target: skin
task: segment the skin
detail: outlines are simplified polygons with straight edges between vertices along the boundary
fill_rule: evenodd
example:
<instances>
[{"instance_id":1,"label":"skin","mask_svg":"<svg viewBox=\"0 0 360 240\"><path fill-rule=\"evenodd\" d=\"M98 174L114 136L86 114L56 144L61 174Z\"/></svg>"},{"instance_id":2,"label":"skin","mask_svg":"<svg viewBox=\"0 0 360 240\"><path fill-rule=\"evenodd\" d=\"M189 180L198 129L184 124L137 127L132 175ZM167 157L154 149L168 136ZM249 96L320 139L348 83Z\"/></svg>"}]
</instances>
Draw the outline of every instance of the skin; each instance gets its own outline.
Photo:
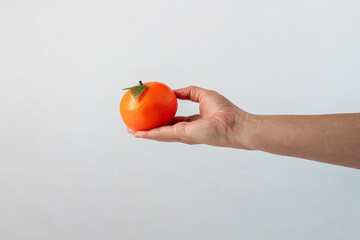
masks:
<instances>
[{"instance_id":1,"label":"skin","mask_svg":"<svg viewBox=\"0 0 360 240\"><path fill-rule=\"evenodd\" d=\"M194 86L174 90L178 99L187 100L199 103L199 114L190 116L176 116L170 125L145 131L135 131L128 128L127 131L137 137L166 142L180 142L188 144L206 144L214 146L228 147L251 150L258 150L275 154L297 157L327 163L360 169L360 113L346 114L306 115L257 115L246 112L239 108L217 92Z\"/></svg>"}]
</instances>

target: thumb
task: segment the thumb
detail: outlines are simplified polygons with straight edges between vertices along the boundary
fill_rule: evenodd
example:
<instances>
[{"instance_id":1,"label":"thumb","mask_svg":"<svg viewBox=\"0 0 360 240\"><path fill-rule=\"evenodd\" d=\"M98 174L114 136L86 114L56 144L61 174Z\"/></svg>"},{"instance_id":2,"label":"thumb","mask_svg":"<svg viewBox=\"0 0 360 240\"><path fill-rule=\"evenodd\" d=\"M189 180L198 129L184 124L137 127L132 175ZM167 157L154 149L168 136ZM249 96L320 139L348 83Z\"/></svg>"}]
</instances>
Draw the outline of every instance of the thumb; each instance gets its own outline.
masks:
<instances>
[{"instance_id":1,"label":"thumb","mask_svg":"<svg viewBox=\"0 0 360 240\"><path fill-rule=\"evenodd\" d=\"M175 95L176 93L177 98L185 100L190 100L196 102L200 102L203 97L208 93L211 91L206 89L205 89L195 86L190 86L188 87L175 90L174 91Z\"/></svg>"}]
</instances>

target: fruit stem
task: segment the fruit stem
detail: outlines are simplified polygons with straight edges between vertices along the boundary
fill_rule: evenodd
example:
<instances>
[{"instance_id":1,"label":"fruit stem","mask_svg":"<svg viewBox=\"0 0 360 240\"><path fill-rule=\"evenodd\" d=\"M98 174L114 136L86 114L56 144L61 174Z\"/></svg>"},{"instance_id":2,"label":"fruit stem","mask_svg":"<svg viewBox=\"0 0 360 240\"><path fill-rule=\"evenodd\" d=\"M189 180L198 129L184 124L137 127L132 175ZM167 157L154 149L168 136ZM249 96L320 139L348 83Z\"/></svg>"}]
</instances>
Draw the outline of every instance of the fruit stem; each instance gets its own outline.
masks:
<instances>
[{"instance_id":1,"label":"fruit stem","mask_svg":"<svg viewBox=\"0 0 360 240\"><path fill-rule=\"evenodd\" d=\"M129 90L130 88L130 93L132 97L136 100L138 99L145 89L146 87L147 89L147 85L144 85L140 79L139 83L140 85L127 88L122 89L125 90Z\"/></svg>"},{"instance_id":2,"label":"fruit stem","mask_svg":"<svg viewBox=\"0 0 360 240\"><path fill-rule=\"evenodd\" d=\"M121 89L123 90L127 90L130 89L134 87L137 87L135 86L131 87ZM139 82L140 86L144 86L146 85L143 85L142 81L140 80Z\"/></svg>"}]
</instances>

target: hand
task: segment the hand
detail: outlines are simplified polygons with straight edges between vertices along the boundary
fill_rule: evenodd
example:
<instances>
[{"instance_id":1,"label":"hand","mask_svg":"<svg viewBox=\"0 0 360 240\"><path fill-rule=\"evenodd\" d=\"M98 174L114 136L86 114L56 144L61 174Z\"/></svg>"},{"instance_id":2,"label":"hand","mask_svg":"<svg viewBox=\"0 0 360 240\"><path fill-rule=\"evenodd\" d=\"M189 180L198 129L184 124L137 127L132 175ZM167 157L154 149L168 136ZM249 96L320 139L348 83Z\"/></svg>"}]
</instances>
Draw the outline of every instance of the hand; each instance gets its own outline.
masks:
<instances>
[{"instance_id":1,"label":"hand","mask_svg":"<svg viewBox=\"0 0 360 240\"><path fill-rule=\"evenodd\" d=\"M200 114L189 116L176 116L170 125L152 129L148 131L135 131L128 128L127 131L138 138L143 138L166 142L180 142L188 144L206 144L215 146L241 148L247 148L244 144L243 134L246 119L250 114L240 109L223 96L216 92L204 89L194 86L183 88L174 91L178 99L189 100L200 103L199 108Z\"/></svg>"}]
</instances>

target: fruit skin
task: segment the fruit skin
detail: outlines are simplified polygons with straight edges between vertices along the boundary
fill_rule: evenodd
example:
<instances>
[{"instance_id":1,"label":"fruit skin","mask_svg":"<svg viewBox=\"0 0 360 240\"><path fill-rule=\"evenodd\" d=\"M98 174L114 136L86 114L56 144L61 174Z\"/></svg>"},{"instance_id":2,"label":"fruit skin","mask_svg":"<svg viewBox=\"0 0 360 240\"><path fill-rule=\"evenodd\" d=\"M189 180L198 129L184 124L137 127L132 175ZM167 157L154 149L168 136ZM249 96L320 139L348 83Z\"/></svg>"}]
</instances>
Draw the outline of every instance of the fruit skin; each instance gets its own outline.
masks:
<instances>
[{"instance_id":1,"label":"fruit skin","mask_svg":"<svg viewBox=\"0 0 360 240\"><path fill-rule=\"evenodd\" d=\"M124 95L120 103L120 113L123 121L127 127L137 131L143 131L169 124L175 115L178 107L176 95L167 85L159 82L149 82L143 84L147 86L138 99L136 100L132 97L129 90Z\"/></svg>"}]
</instances>

